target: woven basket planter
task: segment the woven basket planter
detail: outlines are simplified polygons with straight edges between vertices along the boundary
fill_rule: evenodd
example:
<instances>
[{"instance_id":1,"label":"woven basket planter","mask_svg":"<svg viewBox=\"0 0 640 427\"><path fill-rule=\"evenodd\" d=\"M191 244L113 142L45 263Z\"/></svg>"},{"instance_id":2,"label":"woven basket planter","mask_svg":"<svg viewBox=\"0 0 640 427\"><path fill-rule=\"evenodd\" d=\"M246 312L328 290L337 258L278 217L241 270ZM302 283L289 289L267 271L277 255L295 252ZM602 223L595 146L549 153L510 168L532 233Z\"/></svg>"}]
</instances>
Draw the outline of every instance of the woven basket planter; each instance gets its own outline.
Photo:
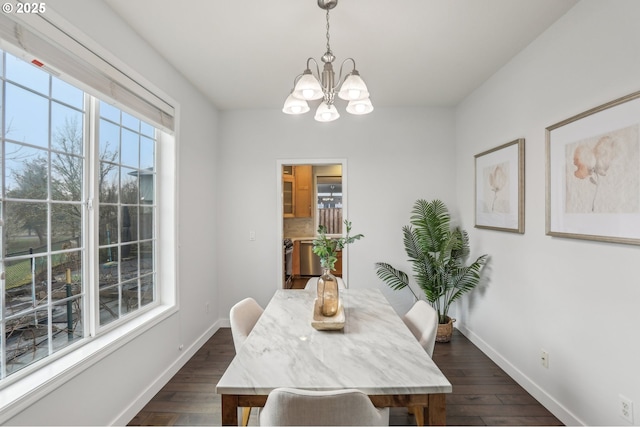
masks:
<instances>
[{"instance_id":1,"label":"woven basket planter","mask_svg":"<svg viewBox=\"0 0 640 427\"><path fill-rule=\"evenodd\" d=\"M438 324L436 338L436 342L449 342L451 339L453 331L453 323L457 320L452 318L448 318L448 323L444 324Z\"/></svg>"}]
</instances>

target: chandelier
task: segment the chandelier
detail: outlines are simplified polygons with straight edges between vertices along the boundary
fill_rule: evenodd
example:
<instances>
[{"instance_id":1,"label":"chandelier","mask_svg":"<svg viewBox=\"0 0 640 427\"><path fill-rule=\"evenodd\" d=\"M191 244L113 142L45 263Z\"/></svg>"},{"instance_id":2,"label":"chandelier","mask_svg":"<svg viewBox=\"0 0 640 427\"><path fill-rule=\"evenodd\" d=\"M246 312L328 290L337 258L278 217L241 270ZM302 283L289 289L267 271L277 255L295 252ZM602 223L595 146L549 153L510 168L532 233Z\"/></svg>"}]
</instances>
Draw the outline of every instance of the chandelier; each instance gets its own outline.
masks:
<instances>
[{"instance_id":1,"label":"chandelier","mask_svg":"<svg viewBox=\"0 0 640 427\"><path fill-rule=\"evenodd\" d=\"M352 114L360 115L369 113L374 109L369 97L369 92L356 67L355 61L351 58L345 59L341 64L337 81L332 63L335 59L330 47L330 38L329 11L337 5L338 0L317 0L318 5L321 9L326 10L326 46L327 50L321 58L324 64L322 74L320 72L318 63L311 57L307 59L307 66L303 73L294 78L294 87L290 94L285 101L282 111L287 114L302 114L308 112L310 108L307 101L323 99L315 113L315 120L323 122L337 120L340 116L334 104L336 95L342 99L348 101L346 111ZM343 76L343 68L349 60L352 64L353 69ZM315 75L311 69L311 63L315 64Z\"/></svg>"}]
</instances>

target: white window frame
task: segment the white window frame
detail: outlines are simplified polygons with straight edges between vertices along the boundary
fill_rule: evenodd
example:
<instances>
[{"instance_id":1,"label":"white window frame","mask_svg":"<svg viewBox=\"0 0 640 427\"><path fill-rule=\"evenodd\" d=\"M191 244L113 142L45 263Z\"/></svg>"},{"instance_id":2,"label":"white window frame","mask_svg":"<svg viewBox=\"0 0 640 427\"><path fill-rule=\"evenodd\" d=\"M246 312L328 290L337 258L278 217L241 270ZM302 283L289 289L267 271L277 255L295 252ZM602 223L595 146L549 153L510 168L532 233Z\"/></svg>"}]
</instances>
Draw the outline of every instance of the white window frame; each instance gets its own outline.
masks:
<instances>
[{"instance_id":1,"label":"white window frame","mask_svg":"<svg viewBox=\"0 0 640 427\"><path fill-rule=\"evenodd\" d=\"M178 103L82 33L53 11L48 8L46 20L38 21L34 27L40 27L47 40L57 33L63 40L65 35L71 35L75 41L80 41L85 51L74 49L73 53L81 60L96 62L94 58L105 58L111 67L121 72L110 76L115 79L122 78L123 86L138 86L169 105L174 113L169 127L153 122L163 132L158 132L156 150L156 185L157 191L155 231L156 235L156 302L138 310L135 315L125 317L124 321L113 322L96 330L94 321L85 323L85 328L95 327L88 329L87 337L6 378L0 385L0 424L10 419L69 380L179 311L177 286L178 260L178 196L177 192L178 160L177 140L179 132L180 107ZM80 81L70 78L63 79L104 101L111 102L122 110L139 117L136 111ZM88 236L88 244L97 255L85 264L85 275L95 271L97 260L98 227L94 223L93 236ZM91 298L93 310L97 307L98 287L91 276L87 281L87 298ZM85 132L95 132L95 114L86 114ZM0 48L13 54L25 52L0 39ZM87 214L87 220L96 222L97 208ZM24 19L33 20L33 16L25 15ZM13 14L12 19L24 18ZM88 153L89 158L98 158Z\"/></svg>"}]
</instances>

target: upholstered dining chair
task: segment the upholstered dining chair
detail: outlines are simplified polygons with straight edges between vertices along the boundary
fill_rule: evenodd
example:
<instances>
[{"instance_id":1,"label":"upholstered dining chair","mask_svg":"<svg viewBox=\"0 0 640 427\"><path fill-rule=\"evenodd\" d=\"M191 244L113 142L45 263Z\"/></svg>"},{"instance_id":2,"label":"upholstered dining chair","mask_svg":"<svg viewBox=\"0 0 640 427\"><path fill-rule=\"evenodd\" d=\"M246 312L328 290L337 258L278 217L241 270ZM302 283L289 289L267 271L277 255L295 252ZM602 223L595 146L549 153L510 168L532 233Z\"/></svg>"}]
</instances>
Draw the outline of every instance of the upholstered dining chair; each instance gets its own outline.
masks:
<instances>
[{"instance_id":1,"label":"upholstered dining chair","mask_svg":"<svg viewBox=\"0 0 640 427\"><path fill-rule=\"evenodd\" d=\"M311 277L307 282L304 289L307 290L316 290L317 288L317 281L319 277L317 276L315 277ZM339 277L336 277L338 285L339 290L342 290L346 288L345 282L344 282L343 278Z\"/></svg>"},{"instance_id":2,"label":"upholstered dining chair","mask_svg":"<svg viewBox=\"0 0 640 427\"><path fill-rule=\"evenodd\" d=\"M429 356L432 357L437 333L438 317L436 310L424 300L418 300L412 307L403 317L402 319L412 333ZM409 412L414 414L417 425L424 425L423 407L411 407Z\"/></svg>"},{"instance_id":3,"label":"upholstered dining chair","mask_svg":"<svg viewBox=\"0 0 640 427\"><path fill-rule=\"evenodd\" d=\"M236 355L264 311L262 307L252 298L245 298L233 306L230 311L230 323ZM242 408L242 425L247 427L251 410L249 406Z\"/></svg>"},{"instance_id":4,"label":"upholstered dining chair","mask_svg":"<svg viewBox=\"0 0 640 427\"><path fill-rule=\"evenodd\" d=\"M436 310L424 300L418 300L412 307L403 317L402 319L412 333L430 357L432 357L436 338L438 322L438 316Z\"/></svg>"},{"instance_id":5,"label":"upholstered dining chair","mask_svg":"<svg viewBox=\"0 0 640 427\"><path fill-rule=\"evenodd\" d=\"M366 394L356 389L346 389L327 391L313 391L289 388L277 388L270 393L265 404L259 415L260 425L271 426L348 426L376 426L389 424L389 408L376 408Z\"/></svg>"}]
</instances>

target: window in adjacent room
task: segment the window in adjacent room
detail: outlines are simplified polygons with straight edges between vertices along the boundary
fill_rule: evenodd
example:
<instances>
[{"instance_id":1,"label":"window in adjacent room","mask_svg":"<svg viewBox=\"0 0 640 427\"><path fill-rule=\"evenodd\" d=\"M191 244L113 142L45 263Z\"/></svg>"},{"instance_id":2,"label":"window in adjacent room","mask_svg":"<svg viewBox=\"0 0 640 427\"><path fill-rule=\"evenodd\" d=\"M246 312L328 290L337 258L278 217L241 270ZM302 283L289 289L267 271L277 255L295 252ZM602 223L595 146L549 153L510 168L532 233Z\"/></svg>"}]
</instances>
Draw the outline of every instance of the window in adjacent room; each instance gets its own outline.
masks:
<instances>
[{"instance_id":1,"label":"window in adjacent room","mask_svg":"<svg viewBox=\"0 0 640 427\"><path fill-rule=\"evenodd\" d=\"M342 210L342 180L341 176L317 176L316 181L317 209L318 225L324 225L327 230L327 234L332 234L341 235L343 219Z\"/></svg>"}]
</instances>

